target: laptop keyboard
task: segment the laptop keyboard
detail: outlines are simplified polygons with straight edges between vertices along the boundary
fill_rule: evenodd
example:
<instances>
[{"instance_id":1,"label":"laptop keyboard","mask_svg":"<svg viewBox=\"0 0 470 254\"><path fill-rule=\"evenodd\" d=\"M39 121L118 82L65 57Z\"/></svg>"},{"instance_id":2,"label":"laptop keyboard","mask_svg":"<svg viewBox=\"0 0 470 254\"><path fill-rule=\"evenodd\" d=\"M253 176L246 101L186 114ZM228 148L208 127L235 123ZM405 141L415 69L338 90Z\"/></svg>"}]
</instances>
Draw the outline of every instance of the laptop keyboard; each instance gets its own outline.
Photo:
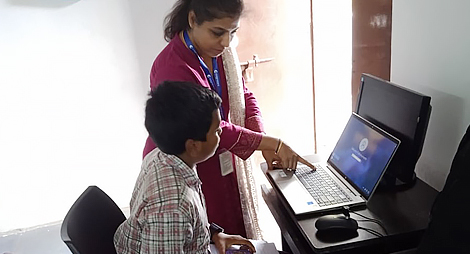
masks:
<instances>
[{"instance_id":1,"label":"laptop keyboard","mask_svg":"<svg viewBox=\"0 0 470 254\"><path fill-rule=\"evenodd\" d=\"M326 206L340 203L344 202L353 201L338 185L325 170L319 165L315 165L316 169L317 170L313 171L309 167L305 166L298 167L295 173L297 177L302 183L317 202L321 206Z\"/></svg>"}]
</instances>

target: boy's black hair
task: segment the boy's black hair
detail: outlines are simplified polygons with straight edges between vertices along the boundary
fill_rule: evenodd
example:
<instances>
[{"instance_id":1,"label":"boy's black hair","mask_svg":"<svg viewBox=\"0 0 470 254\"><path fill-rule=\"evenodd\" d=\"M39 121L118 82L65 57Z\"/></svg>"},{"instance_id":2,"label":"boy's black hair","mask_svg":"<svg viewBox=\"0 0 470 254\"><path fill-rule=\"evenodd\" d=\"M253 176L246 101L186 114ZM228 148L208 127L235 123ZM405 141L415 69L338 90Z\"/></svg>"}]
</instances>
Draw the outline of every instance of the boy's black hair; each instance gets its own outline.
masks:
<instances>
[{"instance_id":1,"label":"boy's black hair","mask_svg":"<svg viewBox=\"0 0 470 254\"><path fill-rule=\"evenodd\" d=\"M145 126L150 136L159 149L167 154L178 155L185 152L185 142L189 139L201 141L206 141L206 136L212 123L214 110L218 110L221 104L221 100L217 93L200 85L189 82L164 81L149 93L151 97L147 100L145 112Z\"/></svg>"}]
</instances>

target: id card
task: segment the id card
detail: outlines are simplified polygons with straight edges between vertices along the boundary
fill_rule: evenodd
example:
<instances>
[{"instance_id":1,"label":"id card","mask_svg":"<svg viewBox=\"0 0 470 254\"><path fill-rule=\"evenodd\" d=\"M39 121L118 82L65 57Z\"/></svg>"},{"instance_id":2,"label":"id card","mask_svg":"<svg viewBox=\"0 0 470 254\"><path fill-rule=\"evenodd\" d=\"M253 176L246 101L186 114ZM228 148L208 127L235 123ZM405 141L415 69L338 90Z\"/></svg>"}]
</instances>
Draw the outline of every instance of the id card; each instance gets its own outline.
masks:
<instances>
[{"instance_id":1,"label":"id card","mask_svg":"<svg viewBox=\"0 0 470 254\"><path fill-rule=\"evenodd\" d=\"M225 176L233 172L234 171L231 152L227 151L223 152L224 153L219 154L219 159L221 171L221 175L224 176Z\"/></svg>"}]
</instances>

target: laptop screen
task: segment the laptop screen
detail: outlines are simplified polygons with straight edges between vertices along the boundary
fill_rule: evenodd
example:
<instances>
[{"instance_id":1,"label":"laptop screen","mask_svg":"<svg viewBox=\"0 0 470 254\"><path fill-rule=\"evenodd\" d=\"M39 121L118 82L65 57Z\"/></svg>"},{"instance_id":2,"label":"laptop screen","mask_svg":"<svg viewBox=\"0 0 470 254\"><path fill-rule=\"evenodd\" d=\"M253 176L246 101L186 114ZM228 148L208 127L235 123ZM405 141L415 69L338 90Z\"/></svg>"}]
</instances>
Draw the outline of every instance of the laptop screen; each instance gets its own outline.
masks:
<instances>
[{"instance_id":1,"label":"laptop screen","mask_svg":"<svg viewBox=\"0 0 470 254\"><path fill-rule=\"evenodd\" d=\"M329 158L328 162L340 172L367 200L378 184L398 146L400 141L361 117L353 113L350 118L342 134Z\"/></svg>"}]
</instances>

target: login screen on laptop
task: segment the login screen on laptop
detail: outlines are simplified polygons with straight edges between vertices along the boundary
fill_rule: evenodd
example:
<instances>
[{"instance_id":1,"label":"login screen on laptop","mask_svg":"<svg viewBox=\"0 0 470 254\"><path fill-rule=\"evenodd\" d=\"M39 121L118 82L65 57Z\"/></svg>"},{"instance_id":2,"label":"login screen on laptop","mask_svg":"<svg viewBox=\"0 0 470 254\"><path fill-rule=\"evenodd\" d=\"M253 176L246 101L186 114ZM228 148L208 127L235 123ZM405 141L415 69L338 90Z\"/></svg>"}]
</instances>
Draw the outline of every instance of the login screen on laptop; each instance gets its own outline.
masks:
<instances>
[{"instance_id":1,"label":"login screen on laptop","mask_svg":"<svg viewBox=\"0 0 470 254\"><path fill-rule=\"evenodd\" d=\"M373 190L378 180L381 176L395 149L397 144L382 135L376 130L354 118L350 118L347 126L341 136L352 137L354 138L340 138L335 148L331 154L328 162L333 165L342 172L344 176L348 178L356 184L364 196L368 198Z\"/></svg>"}]
</instances>

